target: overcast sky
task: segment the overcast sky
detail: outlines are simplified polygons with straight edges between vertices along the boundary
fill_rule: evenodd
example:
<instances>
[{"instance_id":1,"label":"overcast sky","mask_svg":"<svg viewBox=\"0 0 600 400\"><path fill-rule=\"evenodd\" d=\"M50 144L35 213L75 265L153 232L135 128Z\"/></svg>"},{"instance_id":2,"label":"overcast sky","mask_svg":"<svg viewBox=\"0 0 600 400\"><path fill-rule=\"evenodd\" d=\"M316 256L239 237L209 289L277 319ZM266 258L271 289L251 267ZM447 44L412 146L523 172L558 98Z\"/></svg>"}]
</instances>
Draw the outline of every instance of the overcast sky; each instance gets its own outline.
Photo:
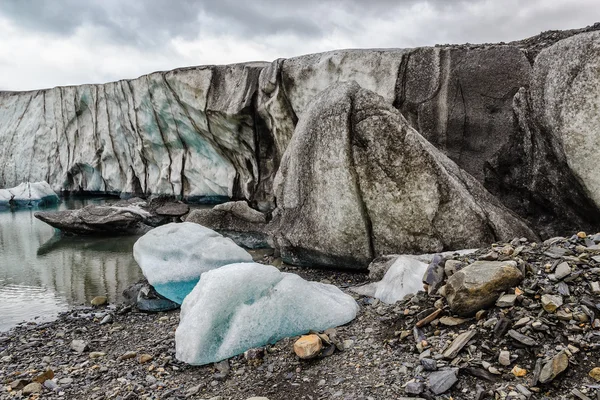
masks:
<instances>
[{"instance_id":1,"label":"overcast sky","mask_svg":"<svg viewBox=\"0 0 600 400\"><path fill-rule=\"evenodd\" d=\"M0 90L24 90L83 83L99 83L126 78L133 78L146 73L189 65L218 64L273 59L341 48L406 47L451 43L472 43L510 41L532 36L544 30L580 28L600 20L599 0L468 0L464 1L442 0L337 0L0 0Z\"/></svg>"}]
</instances>

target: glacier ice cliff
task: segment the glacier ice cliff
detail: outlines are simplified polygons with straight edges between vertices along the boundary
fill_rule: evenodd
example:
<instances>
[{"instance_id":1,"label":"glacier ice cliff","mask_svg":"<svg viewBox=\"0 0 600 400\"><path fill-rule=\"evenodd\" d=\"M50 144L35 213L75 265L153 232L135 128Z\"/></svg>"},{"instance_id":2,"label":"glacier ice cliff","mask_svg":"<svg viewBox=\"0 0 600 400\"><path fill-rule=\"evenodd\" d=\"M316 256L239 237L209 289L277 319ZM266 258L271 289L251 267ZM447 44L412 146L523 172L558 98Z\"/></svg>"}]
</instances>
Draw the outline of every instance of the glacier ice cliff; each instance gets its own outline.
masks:
<instances>
[{"instance_id":1,"label":"glacier ice cliff","mask_svg":"<svg viewBox=\"0 0 600 400\"><path fill-rule=\"evenodd\" d=\"M585 29L549 33L506 44L448 45L410 49L339 50L266 62L183 68L105 84L74 86L26 92L0 92L0 187L11 187L25 181L47 181L55 191L144 195L163 194L200 201L245 200L254 208L270 214L279 206L273 183L284 155L303 117L317 96L337 82L351 81L381 97L383 102L399 111L413 129L458 166L460 174L472 176L504 205L529 223L543 238L575 229L592 230L600 223L600 187L589 161L597 157L597 103L600 81L594 73L600 58L600 23Z\"/></svg>"}]
</instances>

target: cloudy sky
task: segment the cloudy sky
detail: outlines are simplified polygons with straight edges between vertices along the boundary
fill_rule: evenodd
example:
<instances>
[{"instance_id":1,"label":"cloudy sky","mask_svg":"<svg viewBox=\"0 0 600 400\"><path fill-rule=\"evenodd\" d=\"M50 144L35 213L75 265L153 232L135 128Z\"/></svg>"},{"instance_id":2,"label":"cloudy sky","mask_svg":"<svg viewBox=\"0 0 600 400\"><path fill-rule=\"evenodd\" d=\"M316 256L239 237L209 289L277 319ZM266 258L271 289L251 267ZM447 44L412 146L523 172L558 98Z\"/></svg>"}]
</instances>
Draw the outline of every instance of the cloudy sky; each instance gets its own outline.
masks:
<instances>
[{"instance_id":1,"label":"cloudy sky","mask_svg":"<svg viewBox=\"0 0 600 400\"><path fill-rule=\"evenodd\" d=\"M598 0L427 0L172 0L0 0L0 90L25 90L72 84L98 83L137 76L154 71L192 65L229 63L256 60L267 60L340 48L391 47L409 47L447 43L472 43L510 41L531 36L545 30L579 28L600 21Z\"/></svg>"}]
</instances>

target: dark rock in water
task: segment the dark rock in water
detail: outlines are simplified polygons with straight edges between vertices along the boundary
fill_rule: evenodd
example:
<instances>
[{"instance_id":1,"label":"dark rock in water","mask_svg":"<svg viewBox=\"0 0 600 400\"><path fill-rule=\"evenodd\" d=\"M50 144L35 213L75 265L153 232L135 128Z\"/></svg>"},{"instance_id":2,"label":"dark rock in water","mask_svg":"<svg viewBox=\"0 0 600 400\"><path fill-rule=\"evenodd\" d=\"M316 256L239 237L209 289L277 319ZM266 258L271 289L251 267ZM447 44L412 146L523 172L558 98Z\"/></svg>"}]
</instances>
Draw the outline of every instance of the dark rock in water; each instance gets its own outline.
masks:
<instances>
[{"instance_id":1,"label":"dark rock in water","mask_svg":"<svg viewBox=\"0 0 600 400\"><path fill-rule=\"evenodd\" d=\"M123 291L123 294L126 304L137 307L139 311L152 313L153 312L163 312L173 310L179 308L180 305L162 296L144 279L132 285Z\"/></svg>"},{"instance_id":2,"label":"dark rock in water","mask_svg":"<svg viewBox=\"0 0 600 400\"><path fill-rule=\"evenodd\" d=\"M474 314L480 310L495 303L501 293L517 285L523 278L521 271L516 267L516 263L513 261L502 262L498 261L478 261L457 272L448 278L446 286L446 297L451 309L459 315L469 316Z\"/></svg>"},{"instance_id":3,"label":"dark rock in water","mask_svg":"<svg viewBox=\"0 0 600 400\"><path fill-rule=\"evenodd\" d=\"M52 212L35 212L35 217L61 231L66 234L106 236L143 234L152 228L170 222L174 216L167 213L178 214L189 207L184 204L164 200L160 202L151 202L149 206L146 201L138 198L133 198L128 200L120 201L110 205L90 205L81 209ZM156 210L162 210L168 214L159 214Z\"/></svg>"},{"instance_id":4,"label":"dark rock in water","mask_svg":"<svg viewBox=\"0 0 600 400\"><path fill-rule=\"evenodd\" d=\"M251 249L272 247L272 242L267 227L267 218L265 214L259 211L253 209L244 201L238 201L218 205L211 209L196 209L191 212L186 219L186 222L194 222L214 230L231 239L239 245Z\"/></svg>"},{"instance_id":5,"label":"dark rock in water","mask_svg":"<svg viewBox=\"0 0 600 400\"><path fill-rule=\"evenodd\" d=\"M160 207L155 210L156 214L163 216L176 217L180 217L188 213L190 209L188 205L183 203L170 203Z\"/></svg>"},{"instance_id":6,"label":"dark rock in water","mask_svg":"<svg viewBox=\"0 0 600 400\"><path fill-rule=\"evenodd\" d=\"M434 253L449 249L472 248L501 239L510 240L515 237L537 238L535 234L517 217L507 210L471 176L460 168L413 129L399 112L374 93L364 89L354 82L336 83L318 95L301 117L284 155L274 183L277 207L270 225L284 261L291 264L335 266L353 269L365 269L372 259L383 254Z\"/></svg>"}]
</instances>

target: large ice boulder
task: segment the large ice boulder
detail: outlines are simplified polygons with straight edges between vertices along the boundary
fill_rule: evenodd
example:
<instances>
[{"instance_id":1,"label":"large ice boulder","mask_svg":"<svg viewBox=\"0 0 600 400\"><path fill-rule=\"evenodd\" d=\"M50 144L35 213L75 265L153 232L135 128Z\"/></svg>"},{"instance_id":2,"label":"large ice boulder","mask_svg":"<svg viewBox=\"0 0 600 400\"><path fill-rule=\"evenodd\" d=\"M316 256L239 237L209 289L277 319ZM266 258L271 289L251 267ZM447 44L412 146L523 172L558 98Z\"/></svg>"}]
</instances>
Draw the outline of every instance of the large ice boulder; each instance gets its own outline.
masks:
<instances>
[{"instance_id":1,"label":"large ice boulder","mask_svg":"<svg viewBox=\"0 0 600 400\"><path fill-rule=\"evenodd\" d=\"M419 261L415 256L400 255L389 268L381 281L370 283L362 286L351 288L356 293L376 298L386 303L391 304L404 298L407 294L411 294L423 289L423 277L429 264Z\"/></svg>"},{"instance_id":2,"label":"large ice boulder","mask_svg":"<svg viewBox=\"0 0 600 400\"><path fill-rule=\"evenodd\" d=\"M42 181L40 182L25 182L13 188L5 189L0 189L0 208L5 207L34 207L52 205L59 203L60 199L47 182Z\"/></svg>"},{"instance_id":3,"label":"large ice boulder","mask_svg":"<svg viewBox=\"0 0 600 400\"><path fill-rule=\"evenodd\" d=\"M135 243L133 250L134 258L141 268L144 275L160 295L180 304L197 284L202 274L208 271L228 264L252 261L252 256L229 239L212 230L195 223L186 222L182 223L171 223L154 229L143 236Z\"/></svg>"},{"instance_id":4,"label":"large ice boulder","mask_svg":"<svg viewBox=\"0 0 600 400\"><path fill-rule=\"evenodd\" d=\"M273 266L253 263L240 263L226 266L204 273L201 280L182 304L179 327L176 332L176 358L196 366L219 361L237 355L251 348L273 343L285 337L299 335L312 330L320 331L347 323L356 317L358 306L354 299L332 285L306 281L295 274L283 273Z\"/></svg>"}]
</instances>

